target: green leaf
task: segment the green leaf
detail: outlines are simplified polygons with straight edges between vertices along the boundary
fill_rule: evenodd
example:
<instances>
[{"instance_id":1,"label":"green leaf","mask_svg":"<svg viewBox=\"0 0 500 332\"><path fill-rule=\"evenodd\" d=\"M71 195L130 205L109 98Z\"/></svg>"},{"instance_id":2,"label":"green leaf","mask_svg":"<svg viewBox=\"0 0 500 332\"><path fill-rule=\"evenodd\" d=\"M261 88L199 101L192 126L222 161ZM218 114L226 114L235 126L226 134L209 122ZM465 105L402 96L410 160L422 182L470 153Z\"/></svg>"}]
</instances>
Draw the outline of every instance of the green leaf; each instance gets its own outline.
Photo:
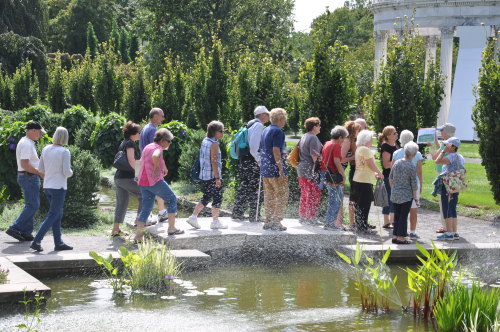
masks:
<instances>
[{"instance_id":1,"label":"green leaf","mask_svg":"<svg viewBox=\"0 0 500 332\"><path fill-rule=\"evenodd\" d=\"M391 251L391 250L389 247L388 249L385 253L381 261L381 262L385 264L387 261L390 255Z\"/></svg>"},{"instance_id":2,"label":"green leaf","mask_svg":"<svg viewBox=\"0 0 500 332\"><path fill-rule=\"evenodd\" d=\"M423 255L427 258L429 258L431 256L430 253L417 242L415 244L417 248L422 254ZM433 244L434 246L434 243Z\"/></svg>"},{"instance_id":3,"label":"green leaf","mask_svg":"<svg viewBox=\"0 0 500 332\"><path fill-rule=\"evenodd\" d=\"M354 262L358 266L361 258L362 252L361 246L359 242L357 242L356 245L356 249L355 253Z\"/></svg>"},{"instance_id":4,"label":"green leaf","mask_svg":"<svg viewBox=\"0 0 500 332\"><path fill-rule=\"evenodd\" d=\"M350 265L352 264L352 262L350 258L344 254L339 252L340 251L336 251L337 255Z\"/></svg>"}]
</instances>

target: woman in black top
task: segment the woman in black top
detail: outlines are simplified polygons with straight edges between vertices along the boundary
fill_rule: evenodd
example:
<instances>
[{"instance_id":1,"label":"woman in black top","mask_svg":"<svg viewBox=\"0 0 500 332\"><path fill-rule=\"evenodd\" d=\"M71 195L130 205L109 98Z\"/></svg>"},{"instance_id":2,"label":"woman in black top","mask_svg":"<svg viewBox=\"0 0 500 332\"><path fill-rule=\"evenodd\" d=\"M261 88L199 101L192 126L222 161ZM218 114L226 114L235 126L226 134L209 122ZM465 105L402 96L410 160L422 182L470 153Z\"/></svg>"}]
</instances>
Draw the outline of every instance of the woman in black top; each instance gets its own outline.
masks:
<instances>
[{"instance_id":1,"label":"woman in black top","mask_svg":"<svg viewBox=\"0 0 500 332\"><path fill-rule=\"evenodd\" d=\"M396 130L393 126L386 126L383 131L378 137L379 144L381 144L380 154L381 156L381 164L383 172L384 178L384 183L389 197L390 199L391 193L391 188L389 182L389 175L391 171L391 165L393 153L399 148L396 143L398 138L398 134ZM394 208L392 203L389 199L389 206L383 207L382 212L384 216L384 228L393 228L394 218Z\"/></svg>"},{"instance_id":2,"label":"woman in black top","mask_svg":"<svg viewBox=\"0 0 500 332\"><path fill-rule=\"evenodd\" d=\"M128 234L120 229L120 224L123 223L128 206L130 193L138 199L138 207L137 216L139 215L142 207L142 200L140 188L135 180L135 161L140 159L140 153L135 142L139 140L141 127L137 124L129 120L122 129L124 138L117 151L126 151L127 156L130 166L130 171L117 170L114 177L116 196L116 205L114 217L114 225L111 233L113 237L120 236L126 236Z\"/></svg>"}]
</instances>

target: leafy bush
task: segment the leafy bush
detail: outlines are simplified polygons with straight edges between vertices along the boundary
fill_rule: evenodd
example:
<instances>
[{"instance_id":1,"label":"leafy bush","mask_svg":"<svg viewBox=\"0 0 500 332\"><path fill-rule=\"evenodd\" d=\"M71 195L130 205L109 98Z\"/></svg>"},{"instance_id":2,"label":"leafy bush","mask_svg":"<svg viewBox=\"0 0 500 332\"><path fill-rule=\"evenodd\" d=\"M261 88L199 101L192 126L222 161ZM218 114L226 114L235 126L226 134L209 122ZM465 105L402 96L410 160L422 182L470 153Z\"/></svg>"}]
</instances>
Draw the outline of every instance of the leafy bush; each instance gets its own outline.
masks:
<instances>
[{"instance_id":1,"label":"leafy bush","mask_svg":"<svg viewBox=\"0 0 500 332\"><path fill-rule=\"evenodd\" d=\"M13 120L18 121L24 122L35 121L39 122L43 125L43 120L47 114L51 112L50 108L44 105L38 104L20 110L17 112L13 113L12 118Z\"/></svg>"},{"instance_id":2,"label":"leafy bush","mask_svg":"<svg viewBox=\"0 0 500 332\"><path fill-rule=\"evenodd\" d=\"M65 110L63 114L62 125L64 127L68 130L69 134L69 144L73 145L75 141L75 137L77 132L86 121L88 118L92 118L94 116L89 112L81 105L77 105Z\"/></svg>"},{"instance_id":3,"label":"leafy bush","mask_svg":"<svg viewBox=\"0 0 500 332\"><path fill-rule=\"evenodd\" d=\"M112 165L114 157L123 138L121 130L125 122L125 118L119 114L111 113L98 121L90 137L90 144L97 157L101 162L104 168L108 168Z\"/></svg>"},{"instance_id":4,"label":"leafy bush","mask_svg":"<svg viewBox=\"0 0 500 332\"><path fill-rule=\"evenodd\" d=\"M47 94L47 98L51 108L55 113L62 113L67 106L66 99L66 86L67 78L66 80L67 73L61 66L61 54L58 53L49 66L49 77Z\"/></svg>"},{"instance_id":5,"label":"leafy bush","mask_svg":"<svg viewBox=\"0 0 500 332\"><path fill-rule=\"evenodd\" d=\"M57 127L61 126L63 119L63 114L59 113L47 113L43 118L41 121L41 124L44 129L49 136L52 137Z\"/></svg>"},{"instance_id":6,"label":"leafy bush","mask_svg":"<svg viewBox=\"0 0 500 332\"><path fill-rule=\"evenodd\" d=\"M191 167L195 160L199 159L199 154L201 143L206 136L206 133L202 130L191 131L189 142L187 141L180 145L180 149L182 152L179 158L179 167L178 171L179 179L181 180L193 182L190 176L190 171Z\"/></svg>"},{"instance_id":7,"label":"leafy bush","mask_svg":"<svg viewBox=\"0 0 500 332\"><path fill-rule=\"evenodd\" d=\"M97 122L96 118L92 116L87 118L76 132L74 136L74 144L81 149L89 151L92 151L91 141L89 140L89 136L94 130L96 126Z\"/></svg>"},{"instance_id":8,"label":"leafy bush","mask_svg":"<svg viewBox=\"0 0 500 332\"><path fill-rule=\"evenodd\" d=\"M192 144L191 137L191 131L186 125L181 122L177 121L173 121L158 127L161 128L165 128L171 131L174 136L174 138L171 145L167 151L164 151L164 159L168 170L169 170L165 180L169 182L177 180L179 178L180 158L183 151L181 147L183 144L188 142Z\"/></svg>"},{"instance_id":9,"label":"leafy bush","mask_svg":"<svg viewBox=\"0 0 500 332\"><path fill-rule=\"evenodd\" d=\"M96 211L98 203L97 193L100 188L100 175L101 167L98 160L88 151L82 150L77 147L69 147L71 155L71 165L74 175L68 179L68 188L65 202L62 222L62 226L68 228L82 228L93 224L99 221L97 217Z\"/></svg>"},{"instance_id":10,"label":"leafy bush","mask_svg":"<svg viewBox=\"0 0 500 332\"><path fill-rule=\"evenodd\" d=\"M13 109L20 109L34 104L38 101L39 95L39 89L38 78L36 74L32 72L31 65L31 61L27 61L21 66L17 69L13 76L12 82L13 86Z\"/></svg>"}]
</instances>

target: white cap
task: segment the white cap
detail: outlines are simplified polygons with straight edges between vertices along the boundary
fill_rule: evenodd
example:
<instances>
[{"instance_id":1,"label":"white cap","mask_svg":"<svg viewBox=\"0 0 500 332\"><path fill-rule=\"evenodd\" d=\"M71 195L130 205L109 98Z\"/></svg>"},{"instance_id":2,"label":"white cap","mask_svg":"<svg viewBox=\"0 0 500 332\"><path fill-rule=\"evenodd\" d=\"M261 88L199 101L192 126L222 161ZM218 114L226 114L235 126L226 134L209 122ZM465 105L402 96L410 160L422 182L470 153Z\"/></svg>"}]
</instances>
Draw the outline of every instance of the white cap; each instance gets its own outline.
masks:
<instances>
[{"instance_id":1,"label":"white cap","mask_svg":"<svg viewBox=\"0 0 500 332\"><path fill-rule=\"evenodd\" d=\"M257 116L264 113L269 114L270 114L270 113L266 107L264 106L257 106L254 111L254 116Z\"/></svg>"}]
</instances>

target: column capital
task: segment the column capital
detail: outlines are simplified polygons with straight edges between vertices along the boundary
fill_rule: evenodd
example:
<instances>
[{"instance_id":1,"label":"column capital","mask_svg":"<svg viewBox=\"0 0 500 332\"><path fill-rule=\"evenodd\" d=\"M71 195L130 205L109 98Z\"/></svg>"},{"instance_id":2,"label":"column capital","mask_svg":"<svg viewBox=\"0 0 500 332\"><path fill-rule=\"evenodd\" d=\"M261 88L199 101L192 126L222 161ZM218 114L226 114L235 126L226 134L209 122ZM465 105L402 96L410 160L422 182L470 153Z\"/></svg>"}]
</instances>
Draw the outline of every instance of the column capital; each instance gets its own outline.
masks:
<instances>
[{"instance_id":1,"label":"column capital","mask_svg":"<svg viewBox=\"0 0 500 332\"><path fill-rule=\"evenodd\" d=\"M425 37L427 45L432 46L436 46L438 41L440 38L440 36L436 35L430 35Z\"/></svg>"},{"instance_id":2,"label":"column capital","mask_svg":"<svg viewBox=\"0 0 500 332\"><path fill-rule=\"evenodd\" d=\"M441 32L441 37L445 36L449 36L453 37L455 31L455 27L453 26L445 26L447 27L442 27L440 28Z\"/></svg>"}]
</instances>

